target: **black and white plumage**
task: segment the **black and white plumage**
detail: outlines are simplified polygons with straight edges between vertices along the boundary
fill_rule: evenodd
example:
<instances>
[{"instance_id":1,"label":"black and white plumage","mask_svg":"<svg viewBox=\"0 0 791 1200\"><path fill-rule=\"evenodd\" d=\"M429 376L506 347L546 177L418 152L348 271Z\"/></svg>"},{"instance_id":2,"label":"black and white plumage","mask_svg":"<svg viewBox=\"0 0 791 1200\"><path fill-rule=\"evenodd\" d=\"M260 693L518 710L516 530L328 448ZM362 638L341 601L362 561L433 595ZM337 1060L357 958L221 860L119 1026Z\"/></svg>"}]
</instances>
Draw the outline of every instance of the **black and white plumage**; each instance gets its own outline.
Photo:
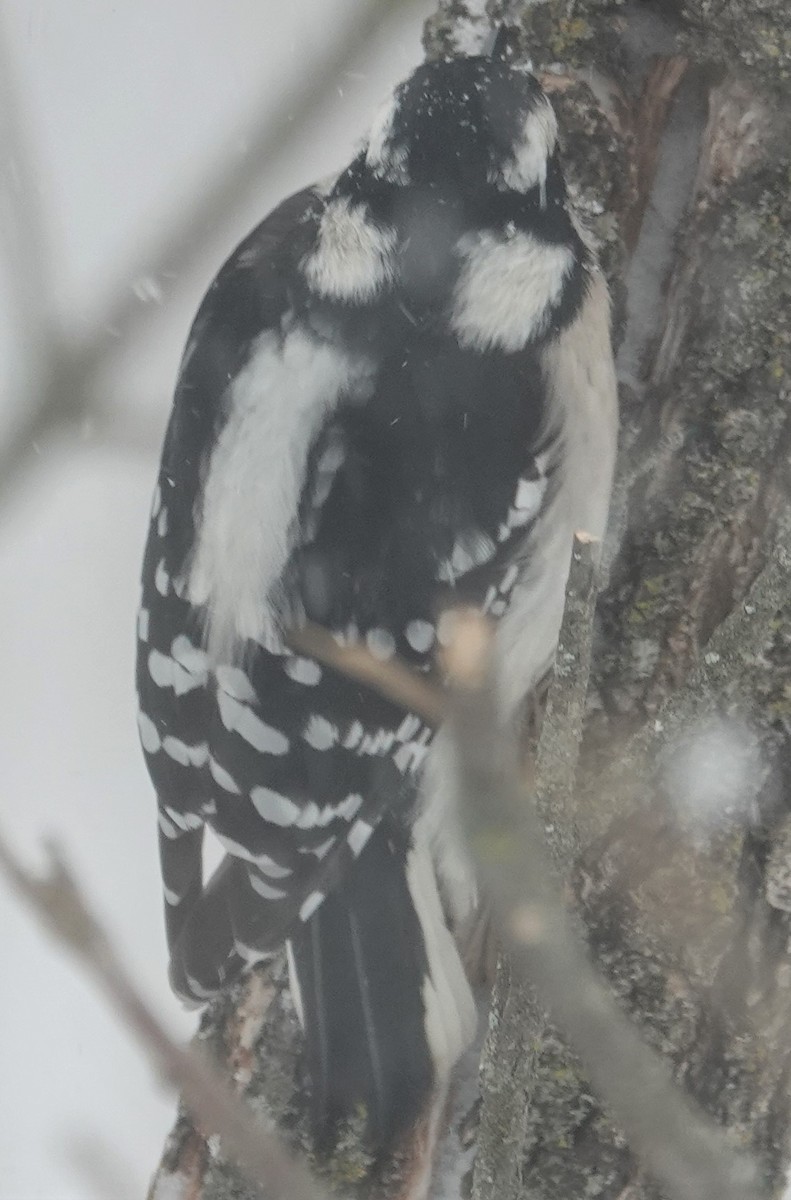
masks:
<instances>
[{"instance_id":1,"label":"black and white plumage","mask_svg":"<svg viewBox=\"0 0 791 1200\"><path fill-rule=\"evenodd\" d=\"M425 64L396 89L356 158L331 184L307 189L284 202L240 245L210 288L189 335L164 448L144 565L138 664L141 738L157 794L172 980L177 991L201 1003L288 939L292 978L309 1048L317 1117L324 1128L363 1108L373 1143L386 1146L415 1121L426 1094L439 1087L472 1034L473 1004L448 925L475 893L443 799L441 747L418 717L286 646L282 631L309 619L385 658L397 654L419 671L430 671L443 608L459 602L476 604L497 619L507 706L513 710L550 664L559 626L573 529L603 533L614 455L616 414L606 289L567 204L551 106L529 71L481 57ZM212 828L228 854L210 881L202 881L203 826Z\"/></svg>"}]
</instances>

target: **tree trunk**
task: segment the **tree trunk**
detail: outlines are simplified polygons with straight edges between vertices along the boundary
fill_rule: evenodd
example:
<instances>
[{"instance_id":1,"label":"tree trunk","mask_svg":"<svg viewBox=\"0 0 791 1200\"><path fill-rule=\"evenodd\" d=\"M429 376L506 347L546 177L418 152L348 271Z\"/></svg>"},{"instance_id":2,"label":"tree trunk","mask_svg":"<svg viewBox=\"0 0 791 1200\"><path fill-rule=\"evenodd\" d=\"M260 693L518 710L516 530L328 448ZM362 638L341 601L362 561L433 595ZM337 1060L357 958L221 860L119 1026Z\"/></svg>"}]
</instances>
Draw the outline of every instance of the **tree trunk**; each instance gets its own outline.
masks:
<instances>
[{"instance_id":1,"label":"tree trunk","mask_svg":"<svg viewBox=\"0 0 791 1200\"><path fill-rule=\"evenodd\" d=\"M787 1161L791 878L789 795L791 521L789 515L791 332L791 202L789 195L791 12L781 0L756 6L701 0L674 5L536 4L489 5L490 15L520 21L520 44L555 101L565 148L565 166L610 275L622 393L622 441L608 558L610 578L600 598L588 711L573 804L545 801L543 816L575 848L568 866L568 886L586 929L591 955L647 1041L667 1058L678 1081L728 1130L735 1144L753 1150L770 1194L780 1195ZM593 1196L639 1198L658 1195L586 1082L579 1061L505 964L498 977L482 1070L483 1100L474 1183L477 1200ZM448 3L432 25L433 36L451 43L464 6Z\"/></svg>"},{"instance_id":2,"label":"tree trunk","mask_svg":"<svg viewBox=\"0 0 791 1200\"><path fill-rule=\"evenodd\" d=\"M646 1040L665 1057L679 1083L757 1159L768 1194L780 1195L788 1157L791 966L791 812L789 800L791 705L791 510L789 503L791 356L791 11L784 0L692 0L627 6L612 0L488 0L444 0L425 31L428 54L460 53L497 20L513 26L514 51L529 59L557 108L567 178L610 280L622 391L621 456L606 561L608 578L600 596L586 721L573 792L547 786L538 800L593 958ZM658 1195L585 1079L579 1061L526 988L501 964L483 1058L473 1193L477 1200L569 1200L584 1196L629 1200ZM256 974L204 1018L202 1035L231 1066L241 1091L303 1147L299 1040L282 970L271 978ZM174 1130L151 1195L160 1197L178 1179L182 1200L237 1200L251 1193L213 1145L182 1116ZM391 1179L373 1180L350 1131L327 1176L344 1195L398 1194L398 1163ZM551 780L551 750L538 779Z\"/></svg>"}]
</instances>

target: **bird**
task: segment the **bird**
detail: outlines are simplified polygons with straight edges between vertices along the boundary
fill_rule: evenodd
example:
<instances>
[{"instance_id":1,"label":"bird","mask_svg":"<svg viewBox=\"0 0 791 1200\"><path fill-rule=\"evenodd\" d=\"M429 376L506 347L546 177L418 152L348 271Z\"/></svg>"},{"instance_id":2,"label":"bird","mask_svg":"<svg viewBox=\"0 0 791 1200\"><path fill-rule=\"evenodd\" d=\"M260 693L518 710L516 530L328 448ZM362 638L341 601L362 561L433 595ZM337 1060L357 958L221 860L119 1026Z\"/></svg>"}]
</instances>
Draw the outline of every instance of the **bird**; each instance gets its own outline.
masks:
<instances>
[{"instance_id":1,"label":"bird","mask_svg":"<svg viewBox=\"0 0 791 1200\"><path fill-rule=\"evenodd\" d=\"M444 686L436 655L450 611L463 604L488 615L496 629L503 711L513 715L551 666L559 633L574 530L604 536L616 445L617 409L607 289L592 244L568 201L553 107L529 68L497 50L424 62L388 96L348 166L285 200L236 248L208 289L186 341L155 490L143 568L137 655L138 726L158 805L159 845L172 987L185 999L203 1005L286 946L294 1003L304 1030L312 1113L320 1144L361 1113L364 1139L376 1155L391 1151L419 1122L429 1096L446 1095L450 1071L473 1037L477 1015L454 934L478 895L446 782L447 738L407 707L295 647L288 633L318 624L340 644L360 644L379 662L397 659L423 679ZM204 879L203 840L207 828L222 845L221 864Z\"/></svg>"}]
</instances>

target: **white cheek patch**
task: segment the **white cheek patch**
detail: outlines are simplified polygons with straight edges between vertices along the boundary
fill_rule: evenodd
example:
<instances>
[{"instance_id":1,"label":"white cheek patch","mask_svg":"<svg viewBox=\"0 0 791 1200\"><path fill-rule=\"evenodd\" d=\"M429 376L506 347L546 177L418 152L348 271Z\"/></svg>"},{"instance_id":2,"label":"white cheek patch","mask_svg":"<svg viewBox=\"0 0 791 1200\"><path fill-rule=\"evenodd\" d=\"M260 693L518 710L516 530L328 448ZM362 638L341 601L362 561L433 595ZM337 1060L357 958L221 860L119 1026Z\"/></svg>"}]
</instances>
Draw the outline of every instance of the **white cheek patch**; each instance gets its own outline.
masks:
<instances>
[{"instance_id":1,"label":"white cheek patch","mask_svg":"<svg viewBox=\"0 0 791 1200\"><path fill-rule=\"evenodd\" d=\"M525 119L520 140L514 145L512 157L496 174L491 181L500 188L524 193L538 185L541 190L541 207L545 207L545 187L548 161L554 151L557 140L557 123L554 111L549 101L544 99Z\"/></svg>"},{"instance_id":2,"label":"white cheek patch","mask_svg":"<svg viewBox=\"0 0 791 1200\"><path fill-rule=\"evenodd\" d=\"M568 246L547 244L524 232L516 232L506 237L487 231L464 236L458 243L462 266L453 301L450 324L464 347L484 352L496 348L512 353L519 351L546 331L553 310L560 300L566 280L576 259Z\"/></svg>"},{"instance_id":3,"label":"white cheek patch","mask_svg":"<svg viewBox=\"0 0 791 1200\"><path fill-rule=\"evenodd\" d=\"M366 205L353 205L346 197L329 201L320 222L316 248L303 262L302 269L310 287L321 295L340 300L366 301L392 281L395 271L395 250L397 237L394 229L382 229L370 219Z\"/></svg>"},{"instance_id":4,"label":"white cheek patch","mask_svg":"<svg viewBox=\"0 0 791 1200\"><path fill-rule=\"evenodd\" d=\"M231 663L238 658L244 638L265 639L274 623L268 598L281 574L296 537L296 518L310 446L342 389L362 385L369 369L362 363L353 364L347 356L295 328L282 342L269 331L258 339L250 359L230 388L230 414L209 460L202 511L198 516L196 547L186 586L190 602L208 608L207 645L213 660Z\"/></svg>"}]
</instances>

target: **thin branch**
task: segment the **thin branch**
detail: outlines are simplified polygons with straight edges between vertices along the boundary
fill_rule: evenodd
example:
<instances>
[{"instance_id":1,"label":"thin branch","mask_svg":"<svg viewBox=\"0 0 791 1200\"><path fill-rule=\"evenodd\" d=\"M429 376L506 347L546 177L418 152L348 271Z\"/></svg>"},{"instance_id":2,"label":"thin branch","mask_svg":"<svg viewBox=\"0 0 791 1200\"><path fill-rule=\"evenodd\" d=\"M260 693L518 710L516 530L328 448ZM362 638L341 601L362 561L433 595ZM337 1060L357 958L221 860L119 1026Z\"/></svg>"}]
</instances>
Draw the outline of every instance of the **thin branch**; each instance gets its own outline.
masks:
<instances>
[{"instance_id":1,"label":"thin branch","mask_svg":"<svg viewBox=\"0 0 791 1200\"><path fill-rule=\"evenodd\" d=\"M570 868L579 849L576 822L576 771L586 711L586 703L591 664L592 629L597 595L593 543L579 533L574 540L562 622L555 659L555 665L542 722L535 768L538 810L546 826L551 828L550 845L558 867L565 872Z\"/></svg>"},{"instance_id":2,"label":"thin branch","mask_svg":"<svg viewBox=\"0 0 791 1200\"><path fill-rule=\"evenodd\" d=\"M170 1037L143 1000L95 916L88 909L78 886L56 848L50 847L50 867L47 876L36 877L22 866L0 835L0 870L54 938L80 958L166 1079L181 1092L183 1102L203 1129L220 1137L223 1148L267 1200L322 1200L322 1193L308 1172L288 1154L277 1137L266 1131L229 1088L226 1082L194 1052L179 1047Z\"/></svg>"},{"instance_id":3,"label":"thin branch","mask_svg":"<svg viewBox=\"0 0 791 1200\"><path fill-rule=\"evenodd\" d=\"M31 461L38 443L50 432L79 421L103 402L98 387L105 372L121 352L152 323L161 320L162 308L142 303L129 281L140 278L169 281L171 298L211 236L245 208L265 177L271 175L284 150L295 143L313 116L324 108L339 78L374 39L383 24L408 0L363 0L349 6L337 22L335 38L320 61L311 64L309 76L298 72L273 111L269 100L256 106L246 137L247 150L243 157L228 152L225 144L215 153L216 166L212 177L197 189L193 207L185 211L183 200L163 226L164 231L140 261L123 272L120 280L98 308L97 326L76 342L54 338L39 388L31 394L24 415L0 451L0 500ZM32 202L29 185L22 194L23 203Z\"/></svg>"},{"instance_id":4,"label":"thin branch","mask_svg":"<svg viewBox=\"0 0 791 1200\"><path fill-rule=\"evenodd\" d=\"M593 1084L625 1132L632 1148L674 1200L744 1200L768 1194L760 1189L753 1164L747 1157L735 1154L722 1132L676 1087L666 1067L625 1018L583 952L561 902L558 886L551 874L544 832L519 776L516 745L497 723L496 689L491 666L491 632L478 613L468 613L458 625L456 636L445 656L452 685L449 725L454 742L455 786L475 859L511 956L512 968L537 988L543 1002L564 1029L582 1059Z\"/></svg>"}]
</instances>

